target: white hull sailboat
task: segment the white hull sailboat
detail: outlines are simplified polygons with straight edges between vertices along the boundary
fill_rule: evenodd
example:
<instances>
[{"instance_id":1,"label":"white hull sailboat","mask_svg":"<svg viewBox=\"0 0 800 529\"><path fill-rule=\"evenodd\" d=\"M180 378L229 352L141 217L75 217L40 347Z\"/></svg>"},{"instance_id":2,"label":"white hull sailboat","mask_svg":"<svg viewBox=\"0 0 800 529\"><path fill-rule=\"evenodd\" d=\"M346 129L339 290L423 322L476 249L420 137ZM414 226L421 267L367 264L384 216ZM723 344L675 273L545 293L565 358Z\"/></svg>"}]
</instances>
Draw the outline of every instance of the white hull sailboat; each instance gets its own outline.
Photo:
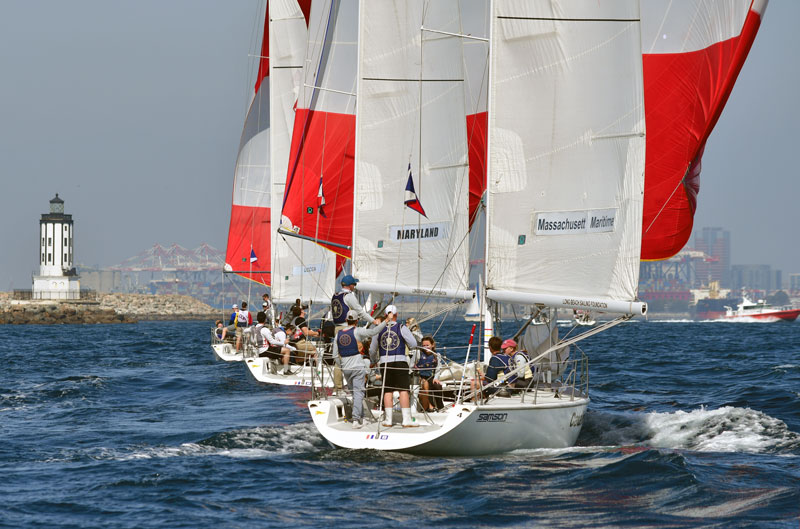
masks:
<instances>
[{"instance_id":1,"label":"white hull sailboat","mask_svg":"<svg viewBox=\"0 0 800 529\"><path fill-rule=\"evenodd\" d=\"M398 423L401 415L397 413L395 426L388 428L381 426L382 411L371 410L372 420L368 420L363 428L355 430L345 419L345 402L338 398L310 401L308 407L315 425L326 440L336 447L354 449L373 449L406 452L424 455L470 456L490 454L528 448L564 448L574 445L579 434L589 400L586 396L557 395L551 390L538 392L536 403L522 402L518 397L494 397L489 405L466 403L449 406L441 412L413 413L415 428L404 428Z\"/></svg>"},{"instance_id":2,"label":"white hull sailboat","mask_svg":"<svg viewBox=\"0 0 800 529\"><path fill-rule=\"evenodd\" d=\"M333 293L336 272L335 255L308 241L287 240L277 233L289 158L294 122L294 106L297 99L307 37L307 14L309 2L303 0L303 8L294 0L268 2L263 17L265 32L257 58L257 75L241 138L235 169L233 199L226 257L225 272L239 275L271 289L272 304L291 304L297 299L313 303L327 303ZM268 363L248 357L247 370L260 382L284 385L310 385L311 368L303 367L298 374L287 377L274 376L260 369ZM211 344L216 358L227 361L241 361L249 355L235 351L232 345L216 341ZM249 336L252 326L244 332Z\"/></svg>"},{"instance_id":3,"label":"white hull sailboat","mask_svg":"<svg viewBox=\"0 0 800 529\"><path fill-rule=\"evenodd\" d=\"M244 362L248 372L257 382L276 385L309 387L313 386L329 388L333 387L333 375L330 366L324 365L319 368L313 360L307 361L300 365L291 365L290 369L291 373L287 375L282 374L283 366L273 360L262 357L247 357Z\"/></svg>"},{"instance_id":4,"label":"white hull sailboat","mask_svg":"<svg viewBox=\"0 0 800 529\"><path fill-rule=\"evenodd\" d=\"M545 307L579 309L594 307L623 314L644 313L645 305L635 301L641 228L644 146L640 43L635 1L598 9L591 1L566 5L567 13L553 13L549 3L506 0L470 7L456 1L428 4L398 1L360 4L358 41L355 198L351 263L363 291L469 299L476 294L467 290L468 253L466 117L480 98L468 97L464 79L476 74L464 60L462 41L473 37L486 43L474 84L488 86L488 151L484 291L480 294L481 308L506 303L531 306L531 322ZM412 412L413 426L382 427L382 399L370 407L365 428L355 430L347 420L350 399L320 394L307 405L320 434L334 446L440 454L476 455L532 448L562 448L575 444L589 400L587 362L561 359L562 368L544 378L543 368L568 342L556 340L529 361L536 383L526 389L503 390L501 378L487 385L468 371L463 379L445 385L445 411L429 413ZM538 56L526 45L553 40ZM387 178L408 164L406 178ZM553 85L573 86L577 89L552 92ZM604 329L600 327L571 339L570 343ZM595 81L592 76L604 70L614 74ZM405 188L407 201L392 200ZM476 25L471 31L461 27L459 20ZM582 23L559 22L557 14ZM483 357L483 372L491 359ZM462 9L462 17L449 16ZM593 91L579 89L594 84Z\"/></svg>"},{"instance_id":5,"label":"white hull sailboat","mask_svg":"<svg viewBox=\"0 0 800 529\"><path fill-rule=\"evenodd\" d=\"M372 2L328 0L310 20L318 40L310 40L304 85L312 90L302 109L317 120L302 132L323 140L307 158L320 161L305 179L295 173L294 188L284 203L282 225L299 237L310 238L351 259L352 273L361 279L359 289L384 296L413 295L423 304L433 297L467 300L477 295L468 290L468 194L481 196L472 190L473 132L464 126L485 119L486 170L483 185L486 228L479 314L502 315L501 305L522 306L529 313L528 330L538 334L537 316L560 309L582 310L619 316L568 339L559 339L554 327L544 329L550 342L527 344L534 386L504 394L503 380L484 380L474 371L445 385L445 410L431 413L412 412L412 425L382 427L382 403L369 398L367 424L360 429L347 422L351 397L316 392L307 407L320 434L335 446L439 454L483 454L523 448L565 447L575 443L589 401L586 362L564 358L572 344L647 311L636 298L643 233L653 225L643 226L645 151L642 18L637 0L602 3L586 0L557 3L536 0L448 1L426 4L419 0ZM736 19L697 9L687 5L649 20L649 26L670 45L701 44L716 23L735 30ZM703 20L689 30L701 38L682 39L687 21L672 18L667 31L664 20L685 7ZM708 133L717 117L710 114L702 129ZM504 334L485 320L484 333ZM483 355L484 373L492 358ZM331 151L343 157L324 160ZM519 366L507 376L521 375Z\"/></svg>"}]
</instances>

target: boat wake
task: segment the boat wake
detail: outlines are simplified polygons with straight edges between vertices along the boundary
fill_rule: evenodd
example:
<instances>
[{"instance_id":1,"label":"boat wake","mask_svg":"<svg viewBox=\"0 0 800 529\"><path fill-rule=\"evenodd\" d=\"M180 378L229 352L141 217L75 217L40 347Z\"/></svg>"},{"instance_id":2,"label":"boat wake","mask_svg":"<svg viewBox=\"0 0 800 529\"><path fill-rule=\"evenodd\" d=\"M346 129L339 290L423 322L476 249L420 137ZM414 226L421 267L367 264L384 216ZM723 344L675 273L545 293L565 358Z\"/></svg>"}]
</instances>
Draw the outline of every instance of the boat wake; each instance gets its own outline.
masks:
<instances>
[{"instance_id":1,"label":"boat wake","mask_svg":"<svg viewBox=\"0 0 800 529\"><path fill-rule=\"evenodd\" d=\"M689 412L681 411L666 413L655 412L644 414L617 414L605 412L588 412L582 435L577 442L582 446L601 445L639 445L643 447L677 449L705 452L728 452L773 453L800 450L800 434L790 430L784 422L758 411L747 408L726 406L712 410L703 407Z\"/></svg>"},{"instance_id":2,"label":"boat wake","mask_svg":"<svg viewBox=\"0 0 800 529\"><path fill-rule=\"evenodd\" d=\"M217 433L208 438L195 443L185 443L175 446L134 446L120 449L103 447L66 455L66 457L48 459L48 462L67 461L77 461L86 458L99 461L126 461L186 457L221 456L246 459L254 459L294 453L315 452L328 445L320 438L312 424L301 423L282 426L265 426L233 430Z\"/></svg>"}]
</instances>

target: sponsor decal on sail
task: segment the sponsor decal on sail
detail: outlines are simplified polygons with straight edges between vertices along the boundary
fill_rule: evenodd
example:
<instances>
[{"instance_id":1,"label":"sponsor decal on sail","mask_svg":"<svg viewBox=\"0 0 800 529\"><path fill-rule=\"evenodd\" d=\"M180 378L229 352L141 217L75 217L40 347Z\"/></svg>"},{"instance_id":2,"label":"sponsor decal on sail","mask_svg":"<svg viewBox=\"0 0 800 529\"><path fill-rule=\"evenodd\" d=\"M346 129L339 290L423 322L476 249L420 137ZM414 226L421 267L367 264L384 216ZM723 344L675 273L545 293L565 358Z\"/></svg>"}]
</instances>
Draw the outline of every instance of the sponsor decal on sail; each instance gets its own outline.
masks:
<instances>
[{"instance_id":1,"label":"sponsor decal on sail","mask_svg":"<svg viewBox=\"0 0 800 529\"><path fill-rule=\"evenodd\" d=\"M298 266L293 266L292 271L292 276L297 276L315 274L323 273L326 268L325 263L316 263L318 264L313 264Z\"/></svg>"},{"instance_id":2,"label":"sponsor decal on sail","mask_svg":"<svg viewBox=\"0 0 800 529\"><path fill-rule=\"evenodd\" d=\"M389 227L389 239L392 241L431 241L446 238L448 234L450 222L443 222L441 223L418 224L408 225L395 225Z\"/></svg>"},{"instance_id":3,"label":"sponsor decal on sail","mask_svg":"<svg viewBox=\"0 0 800 529\"><path fill-rule=\"evenodd\" d=\"M617 208L612 209L592 210L560 212L547 212L535 213L533 221L533 231L535 235L563 235L589 233L610 232L615 231Z\"/></svg>"}]
</instances>

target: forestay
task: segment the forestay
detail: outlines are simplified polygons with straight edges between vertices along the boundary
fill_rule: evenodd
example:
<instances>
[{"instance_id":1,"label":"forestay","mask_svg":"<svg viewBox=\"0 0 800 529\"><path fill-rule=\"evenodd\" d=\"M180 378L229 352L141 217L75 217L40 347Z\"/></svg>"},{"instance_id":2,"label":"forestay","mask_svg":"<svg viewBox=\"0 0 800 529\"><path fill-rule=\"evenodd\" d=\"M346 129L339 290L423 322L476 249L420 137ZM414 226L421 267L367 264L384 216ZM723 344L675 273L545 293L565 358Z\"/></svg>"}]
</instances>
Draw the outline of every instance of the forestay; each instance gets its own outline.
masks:
<instances>
[{"instance_id":1,"label":"forestay","mask_svg":"<svg viewBox=\"0 0 800 529\"><path fill-rule=\"evenodd\" d=\"M486 280L489 298L533 302L539 294L547 304L629 312L613 304L620 301L625 308L636 298L640 249L645 137L638 1L598 2L594 0L561 2L522 0L495 0L491 17L491 55L490 59L488 213Z\"/></svg>"},{"instance_id":2,"label":"forestay","mask_svg":"<svg viewBox=\"0 0 800 529\"><path fill-rule=\"evenodd\" d=\"M462 43L458 0L432 2L396 0L383 2L361 2L359 44L359 79L357 109L356 173L353 253L352 258L353 271L362 281L360 288L379 291L454 296L466 295L468 264L468 171Z\"/></svg>"},{"instance_id":3,"label":"forestay","mask_svg":"<svg viewBox=\"0 0 800 529\"><path fill-rule=\"evenodd\" d=\"M271 207L271 226L279 227L293 129L295 122L295 107L302 83L302 72L308 35L307 22L311 6L311 0L271 0L269 4L270 24L270 75L271 85L270 112L272 117L270 155L272 180ZM272 229L272 297L274 302L290 302L298 298L305 300L328 301L334 290L335 268L335 256L311 241L282 236Z\"/></svg>"}]
</instances>

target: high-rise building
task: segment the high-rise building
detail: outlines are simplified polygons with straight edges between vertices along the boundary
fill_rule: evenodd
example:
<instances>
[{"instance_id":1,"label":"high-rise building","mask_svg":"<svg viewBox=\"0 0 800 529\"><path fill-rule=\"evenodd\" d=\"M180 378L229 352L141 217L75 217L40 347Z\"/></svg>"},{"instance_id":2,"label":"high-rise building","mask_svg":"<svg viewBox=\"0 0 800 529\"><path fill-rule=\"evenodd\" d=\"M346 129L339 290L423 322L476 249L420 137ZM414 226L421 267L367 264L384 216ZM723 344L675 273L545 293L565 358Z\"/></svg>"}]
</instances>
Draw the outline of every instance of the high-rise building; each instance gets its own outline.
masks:
<instances>
[{"instance_id":1,"label":"high-rise building","mask_svg":"<svg viewBox=\"0 0 800 529\"><path fill-rule=\"evenodd\" d=\"M695 264L697 281L703 285L708 285L710 281L719 281L720 285L725 288L731 287L730 235L730 231L715 227L704 227L695 236L695 250L702 251L708 257L703 261Z\"/></svg>"}]
</instances>

